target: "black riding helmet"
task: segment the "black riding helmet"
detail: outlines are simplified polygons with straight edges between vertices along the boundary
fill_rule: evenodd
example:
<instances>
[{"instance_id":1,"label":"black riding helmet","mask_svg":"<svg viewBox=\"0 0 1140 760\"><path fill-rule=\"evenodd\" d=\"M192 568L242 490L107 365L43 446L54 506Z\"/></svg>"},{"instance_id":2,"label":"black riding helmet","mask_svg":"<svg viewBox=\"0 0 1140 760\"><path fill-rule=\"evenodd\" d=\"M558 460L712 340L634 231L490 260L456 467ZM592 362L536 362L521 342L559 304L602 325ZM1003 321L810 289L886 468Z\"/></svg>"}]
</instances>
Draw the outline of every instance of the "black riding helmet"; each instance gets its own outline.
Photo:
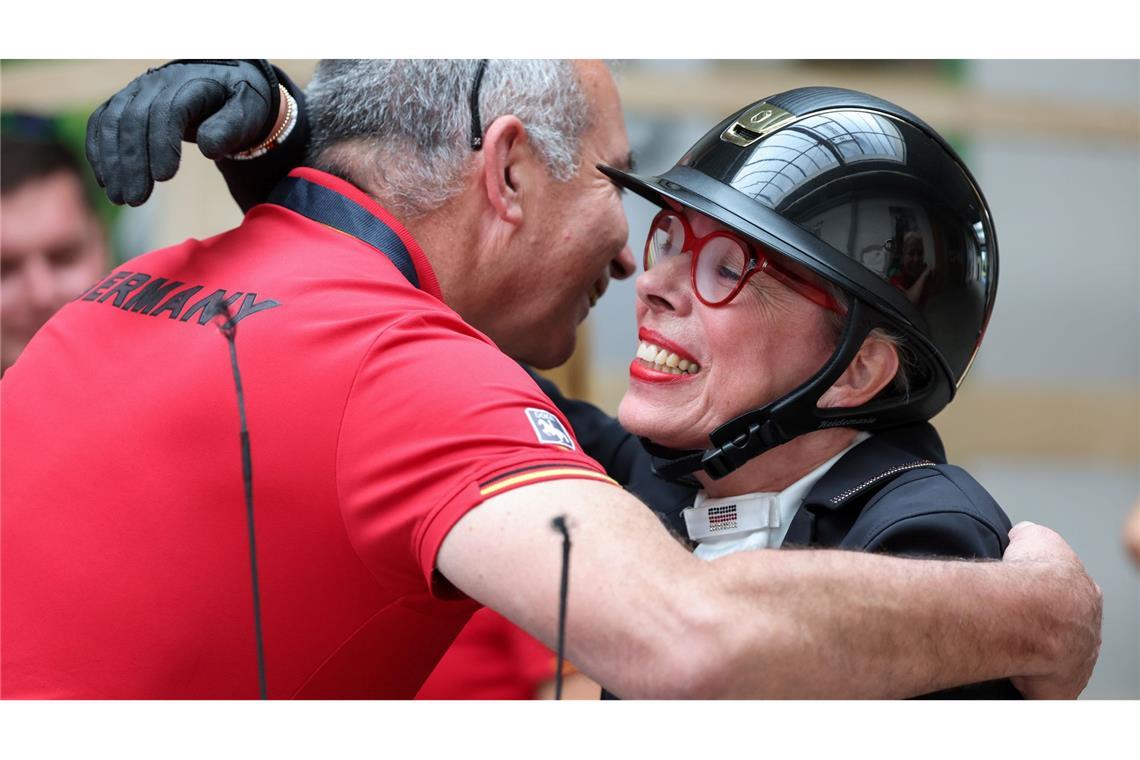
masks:
<instances>
[{"instance_id":1,"label":"black riding helmet","mask_svg":"<svg viewBox=\"0 0 1140 760\"><path fill-rule=\"evenodd\" d=\"M675 451L645 442L653 454L672 461L658 466L659 475L673 479L701 469L719 479L755 456L813 430L840 426L874 430L932 418L951 400L972 364L993 308L998 274L997 243L989 208L971 173L942 137L912 113L874 96L840 88L812 87L787 91L747 106L714 127L669 171L657 177L641 177L603 165L597 167L613 180L663 208L690 207L757 242L767 251L804 267L843 293L849 305L839 346L820 371L786 396L728 421L710 433L711 447L705 451ZM881 396L858 408L818 408L815 403L849 365L869 332L878 326L899 336L916 361L905 392Z\"/></svg>"}]
</instances>

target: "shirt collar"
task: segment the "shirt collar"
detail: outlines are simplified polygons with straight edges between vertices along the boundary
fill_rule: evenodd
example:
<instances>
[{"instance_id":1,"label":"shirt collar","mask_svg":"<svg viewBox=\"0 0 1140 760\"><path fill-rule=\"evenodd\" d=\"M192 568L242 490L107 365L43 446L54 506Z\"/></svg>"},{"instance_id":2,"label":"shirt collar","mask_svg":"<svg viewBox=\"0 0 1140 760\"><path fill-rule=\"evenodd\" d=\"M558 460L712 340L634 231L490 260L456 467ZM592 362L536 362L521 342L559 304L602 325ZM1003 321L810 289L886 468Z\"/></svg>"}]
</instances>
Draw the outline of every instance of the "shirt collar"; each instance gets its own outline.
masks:
<instances>
[{"instance_id":1,"label":"shirt collar","mask_svg":"<svg viewBox=\"0 0 1140 760\"><path fill-rule=\"evenodd\" d=\"M896 475L917 468L946 464L945 453L937 433L930 424L923 422L879 431L872 437L855 447L816 482L807 493L801 509L794 518L784 539L787 544L835 546L842 540L869 493L873 493L881 486L892 481ZM856 508L854 514L847 513Z\"/></svg>"},{"instance_id":2,"label":"shirt collar","mask_svg":"<svg viewBox=\"0 0 1140 760\"><path fill-rule=\"evenodd\" d=\"M733 497L711 499L703 490L698 494L692 508L685 510L687 521L699 526L697 555L705 559L712 559L729 553L746 549L777 547L781 545L792 521L808 493L848 452L871 437L869 433L860 430L856 435L852 443L790 485L778 492L756 492ZM708 530L710 520L720 523L713 529L728 525L733 515L738 517L722 532Z\"/></svg>"},{"instance_id":3,"label":"shirt collar","mask_svg":"<svg viewBox=\"0 0 1140 760\"><path fill-rule=\"evenodd\" d=\"M442 293L431 265L419 244L401 222L369 195L352 183L328 173L309 167L298 167L289 172L288 176L300 178L320 185L347 198L382 221L400 238L407 250L418 275L420 289L443 302Z\"/></svg>"}]
</instances>

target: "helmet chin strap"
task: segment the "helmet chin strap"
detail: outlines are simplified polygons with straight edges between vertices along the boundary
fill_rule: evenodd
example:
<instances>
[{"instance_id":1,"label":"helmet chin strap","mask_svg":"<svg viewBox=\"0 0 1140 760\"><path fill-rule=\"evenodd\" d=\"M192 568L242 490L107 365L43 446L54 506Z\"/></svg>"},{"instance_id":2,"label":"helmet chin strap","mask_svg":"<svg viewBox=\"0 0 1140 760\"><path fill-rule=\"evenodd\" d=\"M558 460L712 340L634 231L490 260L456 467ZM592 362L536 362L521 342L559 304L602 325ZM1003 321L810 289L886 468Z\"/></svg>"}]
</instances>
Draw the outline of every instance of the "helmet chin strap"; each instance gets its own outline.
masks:
<instances>
[{"instance_id":1,"label":"helmet chin strap","mask_svg":"<svg viewBox=\"0 0 1140 760\"><path fill-rule=\"evenodd\" d=\"M870 331L882 324L881 318L859 300L854 299L843 332L836 349L822 368L806 382L786 395L760 408L743 413L720 426L710 433L711 448L704 450L680 450L663 447L641 437L641 442L650 454L662 461L654 462L654 474L666 480L675 481L702 470L714 479L721 479L757 456L808 432L833 427L871 427L880 420L877 412L898 405L893 401L871 403L855 408L818 408L818 399L836 382L853 360Z\"/></svg>"}]
</instances>

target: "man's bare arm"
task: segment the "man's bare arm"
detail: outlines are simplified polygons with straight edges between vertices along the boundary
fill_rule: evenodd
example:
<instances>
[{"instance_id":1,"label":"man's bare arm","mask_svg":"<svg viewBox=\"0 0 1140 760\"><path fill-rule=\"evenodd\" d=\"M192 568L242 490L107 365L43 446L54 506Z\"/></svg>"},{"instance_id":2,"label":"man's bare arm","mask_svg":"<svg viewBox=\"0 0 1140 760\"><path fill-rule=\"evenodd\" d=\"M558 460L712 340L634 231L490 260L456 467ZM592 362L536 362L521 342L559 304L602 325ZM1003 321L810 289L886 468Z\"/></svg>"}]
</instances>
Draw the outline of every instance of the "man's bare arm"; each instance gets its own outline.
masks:
<instances>
[{"instance_id":1,"label":"man's bare arm","mask_svg":"<svg viewBox=\"0 0 1140 760\"><path fill-rule=\"evenodd\" d=\"M1049 662L1056 663L1052 673L1014 675L1014 684L1026 697L1060 699L1076 697L1084 690L1095 666L1100 648L1103 598L1101 589L1087 574L1077 556L1058 534L1048 528L1022 521L1009 532L1011 541L1003 557L1003 565L1021 568L1036 564L1036 570L1050 577L1032 588L1036 606L1012 606L1011 611L1017 610L1028 619L1040 614L1044 635L1049 636L1055 653Z\"/></svg>"},{"instance_id":2,"label":"man's bare arm","mask_svg":"<svg viewBox=\"0 0 1140 760\"><path fill-rule=\"evenodd\" d=\"M799 649L788 660L810 660L769 670L767 675L781 678L777 693L791 697L901 697L1009 676L1028 697L1075 698L1086 686L1099 650L1101 594L1065 543L1050 530L1026 524L1017 527L1005 563L915 560L849 552L817 551L762 553L734 558L729 588L743 605L756 578L756 568L744 564L765 561L780 590L772 614L789 616L798 634L788 644ZM728 696L748 696L742 689Z\"/></svg>"},{"instance_id":3,"label":"man's bare arm","mask_svg":"<svg viewBox=\"0 0 1140 760\"><path fill-rule=\"evenodd\" d=\"M901 697L1013 675L1035 696L1076 696L1087 681L1099 642L1100 594L1062 540L1035 525L1016 537L1005 563L925 561L837 551L749 552L707 563L693 557L672 540L649 511L625 493L603 484L566 480L525 487L492 498L460 520L439 549L438 569L459 589L510 618L549 645L554 645L561 552L559 536L549 527L552 517L566 514L573 541L567 628L567 656L584 672L620 696L648 698L689 697Z\"/></svg>"}]
</instances>

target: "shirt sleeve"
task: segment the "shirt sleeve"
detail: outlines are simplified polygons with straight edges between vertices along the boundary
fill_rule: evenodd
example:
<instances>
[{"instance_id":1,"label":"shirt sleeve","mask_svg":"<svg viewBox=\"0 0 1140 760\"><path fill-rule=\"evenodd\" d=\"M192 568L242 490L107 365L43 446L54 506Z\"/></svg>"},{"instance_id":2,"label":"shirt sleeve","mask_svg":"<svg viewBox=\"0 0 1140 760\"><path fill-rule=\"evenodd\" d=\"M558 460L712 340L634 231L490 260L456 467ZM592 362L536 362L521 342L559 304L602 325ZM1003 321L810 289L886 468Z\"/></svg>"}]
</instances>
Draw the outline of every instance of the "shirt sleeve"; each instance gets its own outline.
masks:
<instances>
[{"instance_id":1,"label":"shirt sleeve","mask_svg":"<svg viewBox=\"0 0 1140 760\"><path fill-rule=\"evenodd\" d=\"M674 483L654 475L652 458L636 437L622 428L619 421L587 402L565 397L553 382L528 369L529 374L543 392L570 422L583 451L600 463L611 477L663 518L669 521L682 508L691 504L697 490L693 485Z\"/></svg>"},{"instance_id":2,"label":"shirt sleeve","mask_svg":"<svg viewBox=\"0 0 1140 760\"><path fill-rule=\"evenodd\" d=\"M363 357L345 407L337 451L337 484L344 521L358 554L374 573L389 577L398 571L407 583L429 588L436 596L451 596L455 592L433 572L440 543L458 520L489 497L542 481L572 478L613 483L602 467L582 452L567 421L526 374L487 339L450 312L429 312L406 316L379 335Z\"/></svg>"}]
</instances>

